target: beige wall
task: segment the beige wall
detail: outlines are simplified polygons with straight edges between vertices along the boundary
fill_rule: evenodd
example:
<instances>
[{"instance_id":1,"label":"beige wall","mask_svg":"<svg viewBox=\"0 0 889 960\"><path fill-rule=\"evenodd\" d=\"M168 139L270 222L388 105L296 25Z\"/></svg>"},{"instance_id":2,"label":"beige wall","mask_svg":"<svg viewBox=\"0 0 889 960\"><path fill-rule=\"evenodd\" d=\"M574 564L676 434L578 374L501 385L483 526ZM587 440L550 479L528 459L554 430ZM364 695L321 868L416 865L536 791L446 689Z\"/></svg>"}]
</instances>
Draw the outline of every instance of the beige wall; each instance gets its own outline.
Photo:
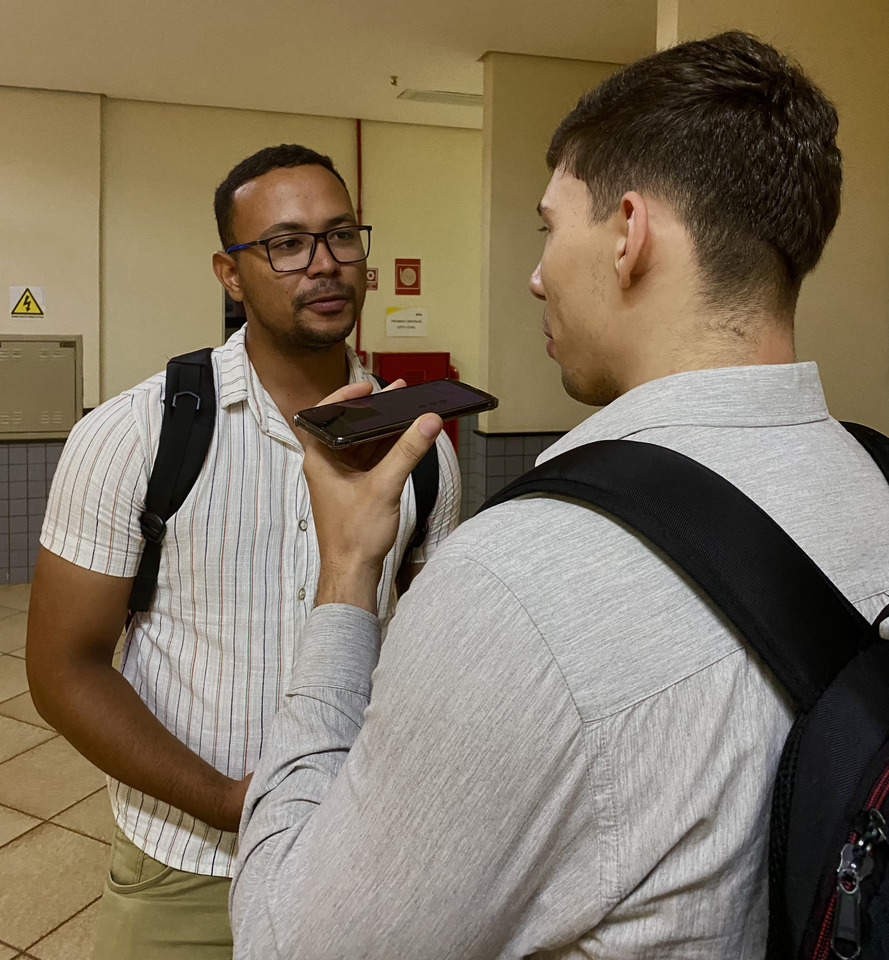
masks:
<instances>
[{"instance_id":1,"label":"beige wall","mask_svg":"<svg viewBox=\"0 0 889 960\"><path fill-rule=\"evenodd\" d=\"M681 39L704 37L731 27L750 31L793 55L836 103L840 118L839 141L844 157L845 177L843 211L818 269L804 284L796 323L799 358L818 361L830 409L838 418L862 421L885 431L889 430L889 18L885 0L850 0L842 5L829 0L786 0L778 5L769 0L746 0L742 5L726 0L667 0L667 7L676 7L676 34Z\"/></svg>"},{"instance_id":2,"label":"beige wall","mask_svg":"<svg viewBox=\"0 0 889 960\"><path fill-rule=\"evenodd\" d=\"M477 384L479 376L479 344L482 160L482 135L476 130L383 123L367 123L363 125L364 219L374 226L370 266L380 267L379 291L368 293L362 323L362 346L369 354L373 351L448 351L463 380ZM426 338L389 338L385 332L386 307L425 307L428 313ZM421 296L394 296L394 258L421 258Z\"/></svg>"},{"instance_id":3,"label":"beige wall","mask_svg":"<svg viewBox=\"0 0 889 960\"><path fill-rule=\"evenodd\" d=\"M500 407L480 420L482 428L490 432L539 432L568 430L590 414L590 409L570 399L562 389L558 366L547 356L542 331L542 305L531 296L527 283L543 249L536 208L550 177L544 158L552 135L562 117L575 105L580 95L614 70L616 65L495 53L485 55L483 237L480 384L500 398Z\"/></svg>"},{"instance_id":4,"label":"beige wall","mask_svg":"<svg viewBox=\"0 0 889 960\"><path fill-rule=\"evenodd\" d=\"M55 93L14 88L0 88L0 227L0 333L82 335L84 347L84 403L92 407L99 399L99 239L101 98L92 95ZM45 288L47 314L41 319L11 319L8 303L10 286L36 286Z\"/></svg>"}]
</instances>

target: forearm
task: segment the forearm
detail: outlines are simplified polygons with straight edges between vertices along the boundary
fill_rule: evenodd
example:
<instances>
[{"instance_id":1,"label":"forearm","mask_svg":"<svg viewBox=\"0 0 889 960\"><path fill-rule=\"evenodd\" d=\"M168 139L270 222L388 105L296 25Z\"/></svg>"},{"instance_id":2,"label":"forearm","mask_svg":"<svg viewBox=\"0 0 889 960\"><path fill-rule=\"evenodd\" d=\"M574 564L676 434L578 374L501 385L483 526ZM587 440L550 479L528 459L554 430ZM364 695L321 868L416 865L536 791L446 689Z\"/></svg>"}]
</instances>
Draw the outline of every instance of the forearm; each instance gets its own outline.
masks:
<instances>
[{"instance_id":1,"label":"forearm","mask_svg":"<svg viewBox=\"0 0 889 960\"><path fill-rule=\"evenodd\" d=\"M288 691L285 705L275 719L246 800L233 887L232 911L237 957L272 957L278 955L267 947L274 939L266 906L279 900L272 890L280 876L273 864L290 863L290 852L301 840L310 820L330 790L363 724L364 712L370 698L371 676L379 651L380 625L377 619L354 607L327 606L312 613L303 637L298 683ZM285 902L291 891L283 888L280 894ZM287 873L279 874L286 884Z\"/></svg>"},{"instance_id":2,"label":"forearm","mask_svg":"<svg viewBox=\"0 0 889 960\"><path fill-rule=\"evenodd\" d=\"M543 943L565 943L564 931L524 922L536 913L537 893L565 863L565 882L553 893L557 901L579 886L592 898L599 866L584 804L589 786L584 739L576 711L561 674L524 611L497 581L475 566L446 571L439 564L438 574L421 577L396 614L373 679L373 698L366 712L354 682L296 689L274 721L247 802L231 902L236 960L285 960L297 955L316 958L361 957L365 960L468 958L533 955ZM325 641L328 658L360 641L362 612L346 607L326 607L312 614L329 618ZM315 658L320 620L309 621L306 653Z\"/></svg>"},{"instance_id":3,"label":"forearm","mask_svg":"<svg viewBox=\"0 0 889 960\"><path fill-rule=\"evenodd\" d=\"M220 829L236 831L239 819L238 782L224 775L192 751L165 728L142 701L132 686L110 663L88 661L57 669L52 675L32 683L32 695L39 712L89 760L112 777Z\"/></svg>"}]
</instances>

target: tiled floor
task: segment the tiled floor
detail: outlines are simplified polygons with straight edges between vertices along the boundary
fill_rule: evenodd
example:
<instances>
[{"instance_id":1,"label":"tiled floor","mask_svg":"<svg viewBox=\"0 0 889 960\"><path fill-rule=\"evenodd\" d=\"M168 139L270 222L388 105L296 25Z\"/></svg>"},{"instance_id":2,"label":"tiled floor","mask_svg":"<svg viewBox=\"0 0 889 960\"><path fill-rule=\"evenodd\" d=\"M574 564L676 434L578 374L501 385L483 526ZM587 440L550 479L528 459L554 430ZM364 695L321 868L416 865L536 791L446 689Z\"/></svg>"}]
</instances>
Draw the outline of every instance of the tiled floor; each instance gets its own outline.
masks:
<instances>
[{"instance_id":1,"label":"tiled floor","mask_svg":"<svg viewBox=\"0 0 889 960\"><path fill-rule=\"evenodd\" d=\"M87 960L91 955L96 904L103 885L113 824L102 773L82 757L39 717L30 700L25 670L25 636L29 586L0 586L0 960Z\"/></svg>"}]
</instances>

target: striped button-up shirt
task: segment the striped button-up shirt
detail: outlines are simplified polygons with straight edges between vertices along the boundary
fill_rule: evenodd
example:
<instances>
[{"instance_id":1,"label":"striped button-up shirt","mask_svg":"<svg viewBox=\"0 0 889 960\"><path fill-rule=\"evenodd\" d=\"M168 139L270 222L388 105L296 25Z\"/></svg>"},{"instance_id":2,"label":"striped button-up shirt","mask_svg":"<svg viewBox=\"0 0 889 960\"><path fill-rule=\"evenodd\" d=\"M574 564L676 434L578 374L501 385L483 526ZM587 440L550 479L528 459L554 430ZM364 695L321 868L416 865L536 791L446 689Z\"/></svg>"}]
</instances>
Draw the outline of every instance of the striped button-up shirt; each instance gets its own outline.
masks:
<instances>
[{"instance_id":1,"label":"striped button-up shirt","mask_svg":"<svg viewBox=\"0 0 889 960\"><path fill-rule=\"evenodd\" d=\"M202 472L180 510L169 521L152 609L132 619L120 669L155 716L192 750L229 777L239 779L255 768L263 738L294 674L299 672L299 638L314 597L320 563L308 490L302 469L303 451L292 430L260 382L246 354L243 328L213 353L217 395L216 429ZM139 523L161 427L165 374L159 374L97 408L73 429L55 475L41 537L43 547L73 563L108 576L129 577L135 575L143 543ZM117 824L136 845L159 861L182 870L217 876L229 876L236 835L217 829L109 777L111 801ZM440 491L424 545L409 555L412 562L424 562L458 522L460 497L459 472L452 447L445 438L439 439ZM402 496L402 519L394 548L386 560L378 592L383 618L391 616L394 578L411 539L415 520L414 491L409 482ZM370 379L349 349L350 380Z\"/></svg>"}]
</instances>

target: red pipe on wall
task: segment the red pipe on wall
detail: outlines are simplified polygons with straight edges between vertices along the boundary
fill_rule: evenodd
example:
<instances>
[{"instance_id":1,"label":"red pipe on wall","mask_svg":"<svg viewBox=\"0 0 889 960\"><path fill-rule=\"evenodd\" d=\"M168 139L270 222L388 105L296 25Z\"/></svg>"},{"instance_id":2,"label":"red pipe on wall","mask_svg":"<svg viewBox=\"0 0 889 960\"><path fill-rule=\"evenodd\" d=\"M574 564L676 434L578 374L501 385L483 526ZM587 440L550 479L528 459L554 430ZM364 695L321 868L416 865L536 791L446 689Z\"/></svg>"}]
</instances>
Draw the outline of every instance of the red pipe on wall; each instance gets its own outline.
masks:
<instances>
[{"instance_id":1,"label":"red pipe on wall","mask_svg":"<svg viewBox=\"0 0 889 960\"><path fill-rule=\"evenodd\" d=\"M362 121L356 118L356 155L357 177L356 215L359 224L363 223L363 167L362 144ZM367 365L367 353L361 349L361 317L360 313L356 320L355 330L356 334L356 354L363 365Z\"/></svg>"}]
</instances>

